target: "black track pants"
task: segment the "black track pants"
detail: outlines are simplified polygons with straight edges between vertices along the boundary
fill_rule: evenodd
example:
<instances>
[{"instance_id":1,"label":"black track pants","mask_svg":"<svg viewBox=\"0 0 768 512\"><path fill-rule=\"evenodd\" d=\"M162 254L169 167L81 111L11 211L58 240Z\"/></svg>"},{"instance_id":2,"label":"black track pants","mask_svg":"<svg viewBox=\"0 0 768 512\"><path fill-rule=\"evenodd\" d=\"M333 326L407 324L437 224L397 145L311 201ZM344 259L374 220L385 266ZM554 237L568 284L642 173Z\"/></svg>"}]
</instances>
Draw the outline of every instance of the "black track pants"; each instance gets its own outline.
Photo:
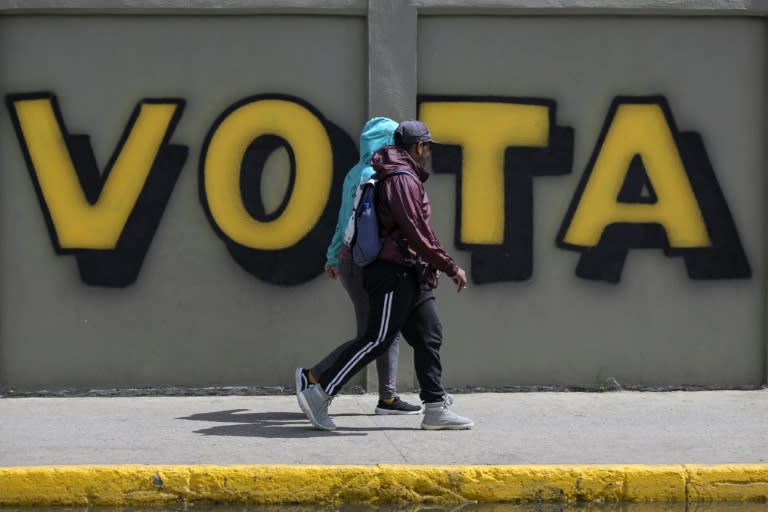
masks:
<instances>
[{"instance_id":1,"label":"black track pants","mask_svg":"<svg viewBox=\"0 0 768 512\"><path fill-rule=\"evenodd\" d=\"M389 262L377 261L364 268L364 287L368 295L370 308L367 325L364 335L347 344L323 374L316 377L325 391L330 395L335 395L351 377L388 348L399 331L413 348L415 369L421 390L420 397L424 402L434 402L443 400L444 391L441 381L442 370L439 353L442 342L442 326L438 317L433 293L420 290L414 271Z\"/></svg>"}]
</instances>

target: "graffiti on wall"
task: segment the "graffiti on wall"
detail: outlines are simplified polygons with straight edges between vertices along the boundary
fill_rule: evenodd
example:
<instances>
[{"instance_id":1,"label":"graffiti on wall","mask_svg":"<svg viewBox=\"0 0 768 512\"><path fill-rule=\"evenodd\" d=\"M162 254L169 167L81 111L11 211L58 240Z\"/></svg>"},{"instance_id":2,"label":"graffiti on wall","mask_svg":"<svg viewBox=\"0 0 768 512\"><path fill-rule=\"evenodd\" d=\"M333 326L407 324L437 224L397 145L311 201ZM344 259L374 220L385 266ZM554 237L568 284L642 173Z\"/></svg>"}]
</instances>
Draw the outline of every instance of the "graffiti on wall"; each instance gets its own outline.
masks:
<instances>
[{"instance_id":1,"label":"graffiti on wall","mask_svg":"<svg viewBox=\"0 0 768 512\"><path fill-rule=\"evenodd\" d=\"M200 164L200 199L213 227L238 265L266 282L284 285L302 284L323 272L325 250L334 228L341 182L347 169L358 160L354 143L342 130L323 118L317 110L297 98L273 95L247 98L233 105L218 118L205 139ZM9 95L6 102L45 218L54 249L60 254L75 254L82 281L93 286L125 287L135 281L187 155L188 147L169 143L183 109L183 99L143 99L136 107L104 173L99 172L87 135L68 135L56 97L49 93ZM281 146L290 153L290 193L276 211L266 215L259 188L266 156Z\"/></svg>"},{"instance_id":2,"label":"graffiti on wall","mask_svg":"<svg viewBox=\"0 0 768 512\"><path fill-rule=\"evenodd\" d=\"M750 278L751 270L732 217L706 153L701 136L695 132L678 132L667 101L661 96L647 97L615 97L591 158L571 202L556 241L558 247L582 252L575 272L580 278L618 283L630 248L661 249L668 256L682 256L690 279ZM533 270L533 177L571 173L574 129L556 125L556 105L553 101L517 98L421 96L419 102L419 117L431 127L435 139L445 144L434 151L434 170L456 174L456 246L471 252L471 277L476 284L528 280Z\"/></svg>"},{"instance_id":3,"label":"graffiti on wall","mask_svg":"<svg viewBox=\"0 0 768 512\"><path fill-rule=\"evenodd\" d=\"M667 101L662 97L637 98L617 96L612 103L597 144L573 198L557 239L559 247L580 251L582 255L575 271L579 277L618 283L629 250L633 248L659 248L669 256L682 256L690 279L749 278L751 270L727 203L716 178L701 137L697 132L678 132Z\"/></svg>"},{"instance_id":4,"label":"graffiti on wall","mask_svg":"<svg viewBox=\"0 0 768 512\"><path fill-rule=\"evenodd\" d=\"M358 160L356 147L352 139L338 127L328 121L312 106L296 98L284 96L267 95L248 98L234 104L215 121L204 142L199 167L200 199L212 226L236 262L247 271L266 282L285 285L301 284L323 273L326 249L335 229L341 188L345 174ZM260 189L265 162L271 153L281 147L288 152L290 161L289 192L275 211L267 213Z\"/></svg>"},{"instance_id":5,"label":"graffiti on wall","mask_svg":"<svg viewBox=\"0 0 768 512\"><path fill-rule=\"evenodd\" d=\"M532 99L422 96L419 100L419 117L430 127L434 139L442 142L433 150L433 167L436 172L454 173L456 177L455 245L471 253L470 273L473 282L479 284L506 281L525 281L533 275L533 177L569 174L572 168L574 132L571 127L556 126L556 105L554 101Z\"/></svg>"},{"instance_id":6,"label":"graffiti on wall","mask_svg":"<svg viewBox=\"0 0 768 512\"><path fill-rule=\"evenodd\" d=\"M88 135L68 134L56 97L50 93L7 96L7 103L31 178L34 184L54 249L60 254L71 254L75 256L82 280L88 285L120 287L134 282L188 154L187 147L169 143L182 112L185 101L176 99L142 100L135 108L111 158L102 173L98 170Z\"/></svg>"},{"instance_id":7,"label":"graffiti on wall","mask_svg":"<svg viewBox=\"0 0 768 512\"><path fill-rule=\"evenodd\" d=\"M637 248L661 249L668 256L682 256L690 279L749 278L752 273L734 222L699 133L678 131L669 106L663 97L615 97L600 136L567 210L555 244L582 253L575 274L581 278L619 283L628 251ZM234 103L214 121L203 142L198 169L200 201L212 227L237 265L261 280L278 285L299 285L322 273L326 247L335 227L338 201L344 174L358 160L354 140L311 105L296 97L281 95L258 95ZM108 165L100 172L87 135L68 134L56 96L50 93L8 94L6 102L56 253L74 255L83 281L88 285L120 287L134 283L188 154L188 146L170 142L186 102L180 99L145 99L137 103ZM419 96L419 116L444 145L434 147L433 171L455 174L456 192L455 246L471 253L470 277L476 284L529 280L533 272L533 177L572 173L574 128L557 125L556 102L546 99L457 96ZM267 159L280 148L289 154L288 188L277 209L268 212L262 199L261 184Z\"/></svg>"}]
</instances>

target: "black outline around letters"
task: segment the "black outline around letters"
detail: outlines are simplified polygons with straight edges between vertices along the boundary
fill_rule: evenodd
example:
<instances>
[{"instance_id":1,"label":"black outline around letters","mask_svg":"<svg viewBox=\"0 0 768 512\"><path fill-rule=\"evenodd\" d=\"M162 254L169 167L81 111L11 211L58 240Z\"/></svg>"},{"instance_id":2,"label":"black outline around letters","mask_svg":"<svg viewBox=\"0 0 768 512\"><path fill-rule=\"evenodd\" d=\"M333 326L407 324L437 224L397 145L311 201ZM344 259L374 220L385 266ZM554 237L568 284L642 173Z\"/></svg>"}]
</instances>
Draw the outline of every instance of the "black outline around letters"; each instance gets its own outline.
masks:
<instances>
[{"instance_id":1,"label":"black outline around letters","mask_svg":"<svg viewBox=\"0 0 768 512\"><path fill-rule=\"evenodd\" d=\"M571 127L556 125L556 101L546 99L485 96L455 96L419 95L418 100L419 109L422 103L435 102L513 103L527 105L538 105L548 107L550 121L549 144L545 147L508 147L504 152L504 242L499 245L462 243L460 239L462 198L461 193L463 159L461 146L455 145L435 145L433 151L433 167L436 173L456 173L456 198L455 241L457 248L471 251L471 279L477 284L511 281L527 281L533 276L533 177L563 175L572 172L574 131Z\"/></svg>"},{"instance_id":2,"label":"black outline around letters","mask_svg":"<svg viewBox=\"0 0 768 512\"><path fill-rule=\"evenodd\" d=\"M40 93L12 94L6 95L6 104L34 186L54 249L59 255L73 254L76 258L81 278L88 285L110 287L125 287L135 282L171 194L188 154L188 147L169 143L183 112L186 100L174 98L143 99L135 107L104 172L100 173L87 135L72 135L68 133L56 96L48 91ZM133 128L143 104L173 104L177 106L143 187L129 216L115 248L111 250L81 248L65 249L61 247L27 147L14 105L16 101L37 99L49 99L84 193L91 204L95 204L127 139Z\"/></svg>"},{"instance_id":3,"label":"black outline around letters","mask_svg":"<svg viewBox=\"0 0 768 512\"><path fill-rule=\"evenodd\" d=\"M578 251L582 254L575 273L581 278L615 283L619 282L628 251L634 248L661 248L667 256L683 256L689 278L702 280L721 279L743 279L752 277L751 269L728 206L706 152L701 136L695 132L679 132L665 96L658 95L645 97L617 96L613 100L594 150L574 195L558 234L556 243L559 248ZM653 104L661 107L683 161L683 165L702 213L713 246L693 249L677 249L670 246L664 228L657 224L640 224L618 223L607 225L596 247L584 247L565 243L564 238L580 201L617 110L622 104Z\"/></svg>"},{"instance_id":4,"label":"black outline around letters","mask_svg":"<svg viewBox=\"0 0 768 512\"><path fill-rule=\"evenodd\" d=\"M261 94L242 99L231 105L217 117L206 135L201 151L198 169L199 183L199 198L210 224L233 258L242 268L262 281L278 285L289 286L303 284L323 273L326 249L335 229L343 179L347 171L359 160L355 142L341 129L329 121L315 108L307 102L297 97L281 94ZM326 130L331 144L333 157L332 184L327 204L313 229L298 242L289 248L278 250L260 250L242 246L228 237L217 225L209 209L205 188L205 159L211 139L220 125L232 112L246 104L267 99L277 99L297 103L311 112L322 124ZM243 199L250 214L257 218L261 216L260 198L256 199L259 194L255 193ZM292 194L295 175L295 164L290 147L284 142L291 157L291 182L286 193L286 198ZM260 175L261 169L247 168L241 166L241 175ZM279 209L264 218L273 219L279 216L286 203L285 199ZM263 166L266 156L255 156L256 166ZM280 138L272 134L263 134L267 137ZM276 148L273 140L270 147Z\"/></svg>"}]
</instances>

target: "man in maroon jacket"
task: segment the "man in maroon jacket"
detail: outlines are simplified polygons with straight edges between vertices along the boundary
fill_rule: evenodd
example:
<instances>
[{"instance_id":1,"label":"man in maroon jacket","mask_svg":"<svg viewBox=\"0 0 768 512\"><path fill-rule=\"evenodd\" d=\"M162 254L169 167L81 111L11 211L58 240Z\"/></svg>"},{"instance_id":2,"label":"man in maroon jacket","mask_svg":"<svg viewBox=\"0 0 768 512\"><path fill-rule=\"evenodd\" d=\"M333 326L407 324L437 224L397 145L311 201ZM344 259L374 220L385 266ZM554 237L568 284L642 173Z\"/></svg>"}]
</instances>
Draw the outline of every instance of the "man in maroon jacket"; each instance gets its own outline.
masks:
<instances>
[{"instance_id":1,"label":"man in maroon jacket","mask_svg":"<svg viewBox=\"0 0 768 512\"><path fill-rule=\"evenodd\" d=\"M441 380L442 369L439 352L442 341L442 326L438 317L432 288L436 286L438 271L447 274L461 291L467 286L466 274L441 246L430 225L431 207L423 183L430 176L424 168L431 156L431 135L426 125L416 120L401 121L395 132L395 145L382 148L372 156L372 165L378 178L376 207L384 240L378 259L364 268L364 286L369 297L370 311L365 335L351 341L322 375L314 375L302 367L295 370L297 398L302 410L315 427L325 430L333 430L337 427L328 415L328 407L332 399L349 379L389 347L399 330L413 348L415 368L420 387L420 396L426 407L421 427L425 429L469 429L474 425L473 421L447 410L453 400L444 390ZM407 171L383 179L394 171Z\"/></svg>"}]
</instances>

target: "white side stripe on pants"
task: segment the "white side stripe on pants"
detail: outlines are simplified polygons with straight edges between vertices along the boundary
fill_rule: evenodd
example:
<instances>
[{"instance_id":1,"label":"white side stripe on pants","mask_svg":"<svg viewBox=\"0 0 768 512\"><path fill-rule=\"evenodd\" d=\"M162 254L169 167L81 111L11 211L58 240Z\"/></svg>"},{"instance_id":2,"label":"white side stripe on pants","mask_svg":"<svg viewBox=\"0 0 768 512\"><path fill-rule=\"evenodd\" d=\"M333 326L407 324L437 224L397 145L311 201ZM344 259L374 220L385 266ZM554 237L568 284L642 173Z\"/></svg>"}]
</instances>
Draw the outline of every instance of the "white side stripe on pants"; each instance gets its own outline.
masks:
<instances>
[{"instance_id":1,"label":"white side stripe on pants","mask_svg":"<svg viewBox=\"0 0 768 512\"><path fill-rule=\"evenodd\" d=\"M392 298L394 292L390 292L385 295L381 316L381 322L379 331L376 339L368 343L355 354L350 360L331 381L325 391L330 395L335 394L335 389L357 363L379 344L383 341L386 335L390 318Z\"/></svg>"}]
</instances>

